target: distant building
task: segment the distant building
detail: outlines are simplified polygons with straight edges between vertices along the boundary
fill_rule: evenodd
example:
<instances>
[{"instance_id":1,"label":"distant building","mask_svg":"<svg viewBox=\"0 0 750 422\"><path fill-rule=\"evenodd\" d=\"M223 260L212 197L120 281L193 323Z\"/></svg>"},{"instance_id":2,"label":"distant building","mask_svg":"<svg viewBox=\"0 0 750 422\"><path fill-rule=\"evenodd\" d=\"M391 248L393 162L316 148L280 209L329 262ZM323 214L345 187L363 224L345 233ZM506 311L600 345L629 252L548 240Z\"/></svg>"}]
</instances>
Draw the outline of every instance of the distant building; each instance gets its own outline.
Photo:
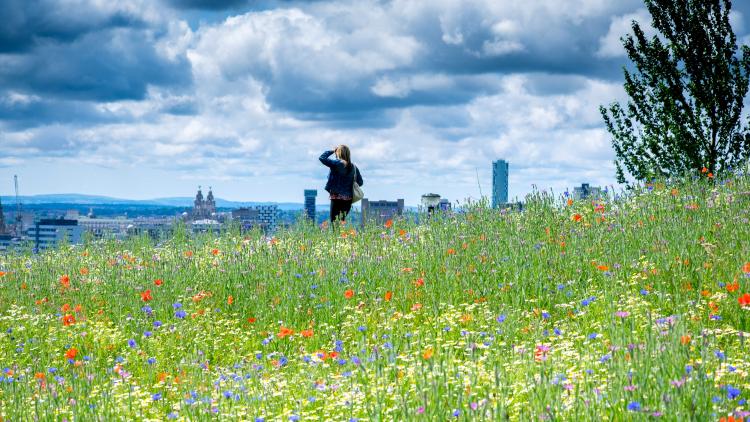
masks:
<instances>
[{"instance_id":1,"label":"distant building","mask_svg":"<svg viewBox=\"0 0 750 422\"><path fill-rule=\"evenodd\" d=\"M372 222L376 224L383 224L388 220L403 214L404 206L404 199L399 199L396 201L387 201L383 200L377 201L371 201L364 197L361 204L362 226L369 222Z\"/></svg>"},{"instance_id":2,"label":"distant building","mask_svg":"<svg viewBox=\"0 0 750 422\"><path fill-rule=\"evenodd\" d=\"M16 240L9 234L0 234L0 252L3 252L8 250L12 248L13 247Z\"/></svg>"},{"instance_id":3,"label":"distant building","mask_svg":"<svg viewBox=\"0 0 750 422\"><path fill-rule=\"evenodd\" d=\"M127 235L134 236L145 234L149 235L152 239L157 240L170 237L174 231L174 227L175 219L171 218L136 218L130 222L126 228Z\"/></svg>"},{"instance_id":4,"label":"distant building","mask_svg":"<svg viewBox=\"0 0 750 422\"><path fill-rule=\"evenodd\" d=\"M198 220L211 219L216 212L216 203L210 186L209 191L205 200L204 200L200 185L194 201L194 206L191 215L191 220Z\"/></svg>"},{"instance_id":5,"label":"distant building","mask_svg":"<svg viewBox=\"0 0 750 422\"><path fill-rule=\"evenodd\" d=\"M423 212L431 213L438 209L441 201L441 196L433 193L429 193L422 195L421 200L421 207Z\"/></svg>"},{"instance_id":6,"label":"distant building","mask_svg":"<svg viewBox=\"0 0 750 422\"><path fill-rule=\"evenodd\" d=\"M574 188L573 198L577 200L588 199L598 199L602 197L602 189L599 187L591 187L588 183L584 183L579 187Z\"/></svg>"},{"instance_id":7,"label":"distant building","mask_svg":"<svg viewBox=\"0 0 750 422\"><path fill-rule=\"evenodd\" d=\"M279 211L277 205L263 205L250 208L246 206L232 211L232 219L240 222L243 229L248 230L256 227L260 227L267 232L271 232L275 231L278 225Z\"/></svg>"},{"instance_id":8,"label":"distant building","mask_svg":"<svg viewBox=\"0 0 750 422\"><path fill-rule=\"evenodd\" d=\"M196 220L192 222L192 231L195 233L204 233L211 232L209 233L219 234L221 229L221 223L215 220L211 219L202 219L200 220Z\"/></svg>"},{"instance_id":9,"label":"distant building","mask_svg":"<svg viewBox=\"0 0 750 422\"><path fill-rule=\"evenodd\" d=\"M509 163L505 160L498 160L493 162L493 179L492 202L492 208L498 208L502 204L508 202L508 191Z\"/></svg>"},{"instance_id":10,"label":"distant building","mask_svg":"<svg viewBox=\"0 0 750 422\"><path fill-rule=\"evenodd\" d=\"M80 217L77 219L79 226L81 226L84 231L92 234L95 238L114 237L120 238L126 236L128 227L134 223L134 221L126 218L92 218L94 212L89 212L89 217Z\"/></svg>"},{"instance_id":11,"label":"distant building","mask_svg":"<svg viewBox=\"0 0 750 422\"><path fill-rule=\"evenodd\" d=\"M317 190L304 190L304 194L305 200L304 205L305 213L308 219L312 220L314 223L316 220L316 204Z\"/></svg>"},{"instance_id":12,"label":"distant building","mask_svg":"<svg viewBox=\"0 0 750 422\"><path fill-rule=\"evenodd\" d=\"M3 235L8 233L7 226L6 226L4 214L3 209L2 203L0 200L0 235Z\"/></svg>"},{"instance_id":13,"label":"distant building","mask_svg":"<svg viewBox=\"0 0 750 422\"><path fill-rule=\"evenodd\" d=\"M63 240L71 244L75 244L80 243L83 230L78 224L78 220L58 219L41 219L27 230L27 236L33 241L34 247L40 250L46 249L54 246Z\"/></svg>"}]
</instances>

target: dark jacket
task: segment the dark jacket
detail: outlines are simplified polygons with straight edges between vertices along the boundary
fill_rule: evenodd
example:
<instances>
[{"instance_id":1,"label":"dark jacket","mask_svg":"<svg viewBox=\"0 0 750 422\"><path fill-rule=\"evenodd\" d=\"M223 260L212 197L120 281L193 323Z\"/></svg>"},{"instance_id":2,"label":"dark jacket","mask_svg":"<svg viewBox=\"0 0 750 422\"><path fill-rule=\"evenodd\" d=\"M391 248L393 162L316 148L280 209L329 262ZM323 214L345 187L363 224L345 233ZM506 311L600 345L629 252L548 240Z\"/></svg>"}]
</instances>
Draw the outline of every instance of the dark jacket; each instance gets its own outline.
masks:
<instances>
[{"instance_id":1,"label":"dark jacket","mask_svg":"<svg viewBox=\"0 0 750 422\"><path fill-rule=\"evenodd\" d=\"M347 168L341 160L328 158L335 152L332 150L327 150L319 158L322 163L330 168L328 179L325 189L328 193L349 196L353 196L353 184L354 172L356 171L357 182L361 187L363 184L363 180L361 175L357 168L353 164Z\"/></svg>"}]
</instances>

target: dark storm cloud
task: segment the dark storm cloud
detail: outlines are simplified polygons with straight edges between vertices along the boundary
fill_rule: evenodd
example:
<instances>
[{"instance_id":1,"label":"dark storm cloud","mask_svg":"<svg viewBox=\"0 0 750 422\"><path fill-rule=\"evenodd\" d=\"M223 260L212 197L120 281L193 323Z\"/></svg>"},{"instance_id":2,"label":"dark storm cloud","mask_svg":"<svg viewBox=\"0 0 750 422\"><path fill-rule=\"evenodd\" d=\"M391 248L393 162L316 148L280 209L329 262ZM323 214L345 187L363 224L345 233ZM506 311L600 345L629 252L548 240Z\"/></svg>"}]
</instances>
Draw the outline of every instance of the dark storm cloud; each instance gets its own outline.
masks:
<instances>
[{"instance_id":1,"label":"dark storm cloud","mask_svg":"<svg viewBox=\"0 0 750 422\"><path fill-rule=\"evenodd\" d=\"M96 103L126 100L143 100L151 85L179 92L190 88L192 81L190 63L184 55L177 54L167 59L156 44L169 35L166 21L156 20L153 9L146 9L149 4L137 0L106 3L90 0L63 2L56 0L6 0L0 2L0 15L4 18L0 29L0 119L6 128L20 128L62 124L80 126L114 122L126 123L133 117L125 113L114 115ZM188 103L166 104L165 113L188 114L194 111Z\"/></svg>"},{"instance_id":2,"label":"dark storm cloud","mask_svg":"<svg viewBox=\"0 0 750 422\"><path fill-rule=\"evenodd\" d=\"M0 4L0 14L2 21L0 28L0 53L7 52L15 53L27 51L39 42L52 41L69 42L85 34L103 29L115 27L141 27L145 25L142 19L138 16L125 10L114 10L110 13L104 13L95 9L64 7L52 0L3 0Z\"/></svg>"},{"instance_id":3,"label":"dark storm cloud","mask_svg":"<svg viewBox=\"0 0 750 422\"><path fill-rule=\"evenodd\" d=\"M70 43L47 43L38 46L29 54L0 58L0 87L35 94L58 98L67 98L79 100L110 101L129 99L144 99L148 84L177 87L187 85L191 82L190 65L184 57L172 62L162 57L155 51L152 40L145 32L120 29L112 29L85 35Z\"/></svg>"},{"instance_id":4,"label":"dark storm cloud","mask_svg":"<svg viewBox=\"0 0 750 422\"><path fill-rule=\"evenodd\" d=\"M248 0L166 0L167 3L177 8L192 9L215 10L220 10L229 9L234 7L246 5L251 2Z\"/></svg>"},{"instance_id":5,"label":"dark storm cloud","mask_svg":"<svg viewBox=\"0 0 750 422\"><path fill-rule=\"evenodd\" d=\"M45 125L64 124L76 126L85 126L102 123L127 121L127 117L99 110L93 102L71 101L36 98L13 98L6 93L6 95L0 95L0 120L4 121L6 129L19 130L37 126L41 124Z\"/></svg>"}]
</instances>

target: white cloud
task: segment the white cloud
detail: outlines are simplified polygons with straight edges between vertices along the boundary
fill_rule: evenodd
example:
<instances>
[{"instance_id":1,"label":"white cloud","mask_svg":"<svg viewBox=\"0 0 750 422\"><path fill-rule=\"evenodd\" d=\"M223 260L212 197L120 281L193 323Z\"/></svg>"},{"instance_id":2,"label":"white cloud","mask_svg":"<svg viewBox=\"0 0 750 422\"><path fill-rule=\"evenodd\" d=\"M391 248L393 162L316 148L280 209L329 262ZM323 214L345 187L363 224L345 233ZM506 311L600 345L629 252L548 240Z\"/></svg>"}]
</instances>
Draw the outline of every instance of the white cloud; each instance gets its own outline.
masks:
<instances>
[{"instance_id":1,"label":"white cloud","mask_svg":"<svg viewBox=\"0 0 750 422\"><path fill-rule=\"evenodd\" d=\"M621 38L628 34L632 34L632 22L637 20L648 37L655 35L656 31L651 27L652 18L646 9L639 9L638 11L620 16L613 17L611 23L608 33L600 39L600 46L597 55L604 58L625 57L626 53L622 43Z\"/></svg>"}]
</instances>

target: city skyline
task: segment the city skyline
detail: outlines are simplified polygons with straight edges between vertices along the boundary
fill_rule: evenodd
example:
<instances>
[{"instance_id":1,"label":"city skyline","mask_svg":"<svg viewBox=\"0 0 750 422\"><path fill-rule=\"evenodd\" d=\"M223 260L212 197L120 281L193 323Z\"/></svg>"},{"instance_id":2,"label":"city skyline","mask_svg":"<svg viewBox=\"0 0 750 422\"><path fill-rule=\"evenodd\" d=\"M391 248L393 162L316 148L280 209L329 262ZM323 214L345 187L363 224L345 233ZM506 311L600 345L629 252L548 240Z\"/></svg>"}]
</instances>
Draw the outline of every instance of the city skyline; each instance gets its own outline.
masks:
<instances>
[{"instance_id":1,"label":"city skyline","mask_svg":"<svg viewBox=\"0 0 750 422\"><path fill-rule=\"evenodd\" d=\"M341 143L348 144L365 180L364 194L372 199L405 198L408 204L417 204L422 193L436 191L455 201L491 195L492 161L502 158L514 164L509 179L509 199L521 198L534 187L562 192L584 183L600 186L615 185L614 155L597 106L624 99L622 68L628 61L618 38L626 34L633 18L647 25L650 18L641 1L572 0L564 5L548 0L522 4L509 0L447 0L425 1L165 0L77 1L75 7L47 0L6 0L0 6L6 21L0 40L0 194L13 196L12 175L19 175L22 195L75 193L137 199L191 196L195 185L214 186L225 200L241 201L301 202L303 189L319 189L318 203L325 203L326 170L316 159L322 151ZM732 22L740 43L750 44L750 3L735 1Z\"/></svg>"}]
</instances>

